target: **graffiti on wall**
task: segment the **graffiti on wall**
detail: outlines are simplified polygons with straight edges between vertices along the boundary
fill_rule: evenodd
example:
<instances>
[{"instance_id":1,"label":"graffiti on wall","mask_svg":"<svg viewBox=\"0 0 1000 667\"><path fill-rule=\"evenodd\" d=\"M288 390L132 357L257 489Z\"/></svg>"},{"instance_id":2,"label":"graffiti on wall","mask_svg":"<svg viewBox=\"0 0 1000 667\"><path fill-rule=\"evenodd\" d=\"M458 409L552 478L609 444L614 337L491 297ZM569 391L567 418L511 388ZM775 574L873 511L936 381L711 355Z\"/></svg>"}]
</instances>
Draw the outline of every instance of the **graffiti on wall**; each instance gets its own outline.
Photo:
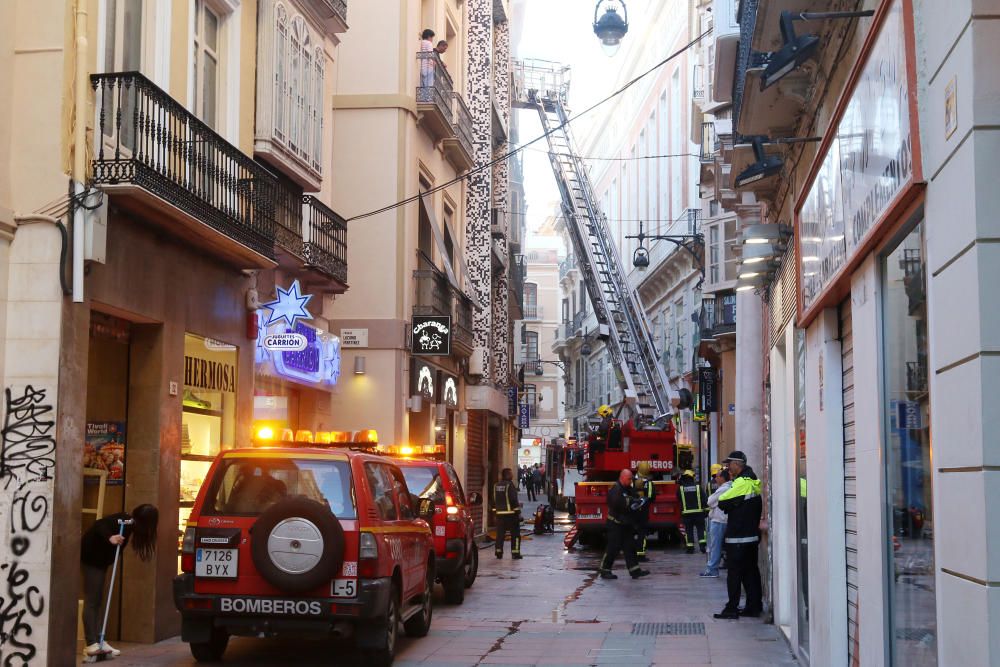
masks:
<instances>
[{"instance_id":1,"label":"graffiti on wall","mask_svg":"<svg viewBox=\"0 0 1000 667\"><path fill-rule=\"evenodd\" d=\"M44 534L36 535L48 518L56 446L55 435L54 409L47 399L47 391L27 385L21 392L5 389L4 419L0 447L0 488L3 504L9 508L6 526L0 534L7 534L5 561L0 566L0 652L3 667L44 661L37 644L44 640L44 620L39 620L44 612L47 581L34 581L30 565L47 560L48 540Z\"/></svg>"}]
</instances>

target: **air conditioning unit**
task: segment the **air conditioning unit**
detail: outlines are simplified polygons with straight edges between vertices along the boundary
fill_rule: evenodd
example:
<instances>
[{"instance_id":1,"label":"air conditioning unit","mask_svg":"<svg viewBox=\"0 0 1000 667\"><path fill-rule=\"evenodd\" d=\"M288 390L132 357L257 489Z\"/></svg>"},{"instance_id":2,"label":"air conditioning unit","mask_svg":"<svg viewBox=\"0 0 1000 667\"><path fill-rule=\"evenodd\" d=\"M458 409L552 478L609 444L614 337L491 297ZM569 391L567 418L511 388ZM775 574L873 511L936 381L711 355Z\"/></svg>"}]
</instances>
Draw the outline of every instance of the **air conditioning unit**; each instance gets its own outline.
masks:
<instances>
[{"instance_id":1,"label":"air conditioning unit","mask_svg":"<svg viewBox=\"0 0 1000 667\"><path fill-rule=\"evenodd\" d=\"M482 346L476 346L473 349L469 362L469 367L468 374L474 376L481 376L485 374L485 366L487 355L487 349Z\"/></svg>"}]
</instances>

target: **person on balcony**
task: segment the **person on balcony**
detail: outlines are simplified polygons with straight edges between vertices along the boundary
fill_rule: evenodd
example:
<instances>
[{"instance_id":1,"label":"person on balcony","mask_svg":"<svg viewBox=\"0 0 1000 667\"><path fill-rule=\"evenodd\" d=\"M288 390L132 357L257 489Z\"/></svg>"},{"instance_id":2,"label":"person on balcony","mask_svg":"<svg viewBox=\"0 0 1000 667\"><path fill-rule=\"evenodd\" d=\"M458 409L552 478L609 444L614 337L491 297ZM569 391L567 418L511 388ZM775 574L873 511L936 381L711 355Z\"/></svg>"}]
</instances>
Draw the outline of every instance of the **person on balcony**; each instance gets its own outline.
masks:
<instances>
[{"instance_id":1,"label":"person on balcony","mask_svg":"<svg viewBox=\"0 0 1000 667\"><path fill-rule=\"evenodd\" d=\"M420 87L432 87L434 82L434 63L432 58L427 56L423 56L419 59L420 67ZM435 36L434 31L428 28L423 31L421 36L420 49L420 53L430 53L436 51L432 41ZM438 57L436 53L434 57Z\"/></svg>"}]
</instances>

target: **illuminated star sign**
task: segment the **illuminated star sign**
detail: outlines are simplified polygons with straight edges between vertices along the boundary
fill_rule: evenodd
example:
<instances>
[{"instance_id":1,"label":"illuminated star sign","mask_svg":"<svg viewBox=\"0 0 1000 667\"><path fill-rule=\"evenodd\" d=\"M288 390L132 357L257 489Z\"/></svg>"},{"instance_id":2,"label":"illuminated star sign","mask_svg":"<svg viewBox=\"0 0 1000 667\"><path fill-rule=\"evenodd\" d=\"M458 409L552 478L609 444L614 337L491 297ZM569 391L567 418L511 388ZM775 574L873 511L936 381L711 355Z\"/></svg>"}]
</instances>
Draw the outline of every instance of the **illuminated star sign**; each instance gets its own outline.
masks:
<instances>
[{"instance_id":1,"label":"illuminated star sign","mask_svg":"<svg viewBox=\"0 0 1000 667\"><path fill-rule=\"evenodd\" d=\"M263 304L263 308L270 310L265 326L269 326L283 320L287 323L289 327L294 328L297 319L311 320L312 316L305 307L314 295L301 295L299 281L295 279L287 291L277 285L277 299L273 301Z\"/></svg>"}]
</instances>

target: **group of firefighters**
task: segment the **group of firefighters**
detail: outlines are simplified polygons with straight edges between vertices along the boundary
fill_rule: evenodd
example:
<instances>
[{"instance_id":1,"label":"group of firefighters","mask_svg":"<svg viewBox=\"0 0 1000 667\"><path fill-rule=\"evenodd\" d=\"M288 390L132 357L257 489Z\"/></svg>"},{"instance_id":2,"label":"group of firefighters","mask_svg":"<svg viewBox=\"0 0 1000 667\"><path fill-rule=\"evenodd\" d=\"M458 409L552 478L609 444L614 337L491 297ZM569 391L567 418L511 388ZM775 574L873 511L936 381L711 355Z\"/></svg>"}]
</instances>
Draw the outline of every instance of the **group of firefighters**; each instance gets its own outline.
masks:
<instances>
[{"instance_id":1,"label":"group of firefighters","mask_svg":"<svg viewBox=\"0 0 1000 667\"><path fill-rule=\"evenodd\" d=\"M723 462L711 465L712 480L706 489L696 482L694 470L684 469L676 483L687 553L693 553L696 541L702 554L710 551L707 566L701 577L717 577L724 544L728 572L727 576L728 602L716 618L737 619L742 616L757 617L762 612L762 590L758 565L759 527L762 511L761 484L742 451L733 451ZM611 569L619 553L623 553L628 573L634 580L652 574L638 564L647 560L648 509L656 490L649 464L644 462L635 471L624 469L607 494L607 546L599 567L601 579L618 579ZM496 557L502 558L506 533L511 533L512 558L520 560L520 510L512 470L504 469L501 480L493 488L493 504L497 514ZM602 405L597 412L601 419L597 437L609 437L612 408ZM746 606L738 607L743 589L746 593ZM706 513L711 527L706 535Z\"/></svg>"}]
</instances>

